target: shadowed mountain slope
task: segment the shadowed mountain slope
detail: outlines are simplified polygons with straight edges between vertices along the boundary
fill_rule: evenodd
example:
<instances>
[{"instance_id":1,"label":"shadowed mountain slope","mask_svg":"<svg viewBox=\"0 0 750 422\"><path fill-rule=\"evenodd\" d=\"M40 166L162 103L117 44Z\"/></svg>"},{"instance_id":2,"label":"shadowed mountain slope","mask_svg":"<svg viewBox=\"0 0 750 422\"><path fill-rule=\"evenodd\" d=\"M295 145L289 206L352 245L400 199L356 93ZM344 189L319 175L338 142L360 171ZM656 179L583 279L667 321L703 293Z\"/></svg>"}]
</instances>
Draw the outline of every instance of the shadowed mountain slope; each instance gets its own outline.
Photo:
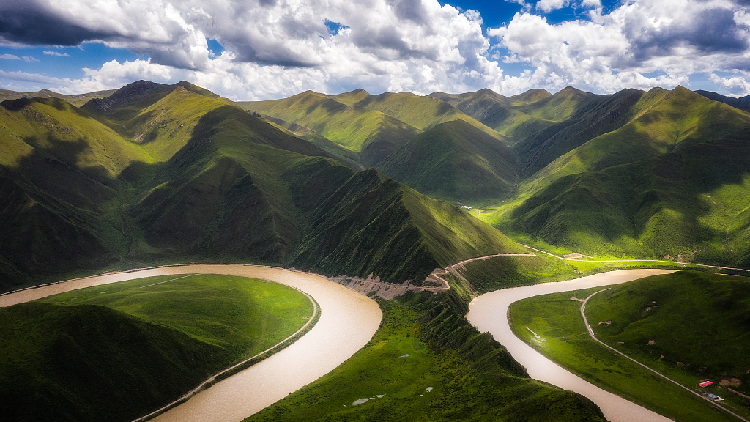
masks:
<instances>
[{"instance_id":1,"label":"shadowed mountain slope","mask_svg":"<svg viewBox=\"0 0 750 422\"><path fill-rule=\"evenodd\" d=\"M299 250L292 262L296 267L310 268L328 275L348 274L362 276L373 274L388 281L411 280L419 283L435 268L440 268L468 257L522 250L520 246L489 226L473 218L455 206L428 198L386 177L374 169L355 174L314 210L310 232L303 240Z\"/></svg>"},{"instance_id":2,"label":"shadowed mountain slope","mask_svg":"<svg viewBox=\"0 0 750 422\"><path fill-rule=\"evenodd\" d=\"M464 201L492 201L506 198L515 191L519 178L517 174L518 158L513 150L500 141L462 120L456 120L437 125L415 138L388 159L381 168L384 173L421 192L436 198Z\"/></svg>"},{"instance_id":3,"label":"shadowed mountain slope","mask_svg":"<svg viewBox=\"0 0 750 422\"><path fill-rule=\"evenodd\" d=\"M655 89L641 98L632 111L635 115L631 121L617 129L592 139L579 147L561 156L534 175L527 188L533 191L548 184L557 179L568 175L600 170L605 168L652 158L679 149L681 145L708 141L750 126L750 114L717 102L709 100L682 87L678 87L671 91Z\"/></svg>"},{"instance_id":4,"label":"shadowed mountain slope","mask_svg":"<svg viewBox=\"0 0 750 422\"><path fill-rule=\"evenodd\" d=\"M104 419L114 421L129 421L141 416L144 409L155 409L192 388L209 375L220 369L227 359L227 353L219 347L201 342L177 330L149 323L107 307L90 305L64 306L39 303L28 303L0 309L0 317L4 323L0 328L0 355L3 361L0 391L4 398L0 406L4 418L16 421L98 421Z\"/></svg>"},{"instance_id":5,"label":"shadowed mountain slope","mask_svg":"<svg viewBox=\"0 0 750 422\"><path fill-rule=\"evenodd\" d=\"M713 92L702 90L695 90L696 93L712 100L724 103L733 107L746 111L750 111L750 96L740 97L730 97L726 96Z\"/></svg>"}]
</instances>

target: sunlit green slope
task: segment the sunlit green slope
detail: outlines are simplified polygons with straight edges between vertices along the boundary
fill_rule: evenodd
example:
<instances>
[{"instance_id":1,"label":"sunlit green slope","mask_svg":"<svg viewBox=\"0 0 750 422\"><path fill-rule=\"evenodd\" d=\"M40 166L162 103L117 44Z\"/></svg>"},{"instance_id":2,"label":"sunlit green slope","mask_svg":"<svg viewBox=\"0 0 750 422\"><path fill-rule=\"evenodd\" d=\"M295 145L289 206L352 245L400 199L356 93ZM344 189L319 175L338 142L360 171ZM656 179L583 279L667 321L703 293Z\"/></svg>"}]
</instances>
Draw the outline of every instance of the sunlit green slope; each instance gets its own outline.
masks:
<instances>
[{"instance_id":1,"label":"sunlit green slope","mask_svg":"<svg viewBox=\"0 0 750 422\"><path fill-rule=\"evenodd\" d=\"M615 130L590 140L581 146L562 155L533 176L526 188L532 191L547 185L553 181L568 175L600 170L610 167L652 158L679 149L682 143L689 144L712 140L750 126L750 114L720 103L712 101L682 87L678 87L671 91L654 89L640 99L631 112L635 116L630 122Z\"/></svg>"},{"instance_id":2,"label":"sunlit green slope","mask_svg":"<svg viewBox=\"0 0 750 422\"><path fill-rule=\"evenodd\" d=\"M80 109L58 99L23 99L2 103L2 122L0 186L8 199L0 210L0 262L4 263L0 279L5 289L38 276L48 276L110 265L116 267L177 260L248 261L287 265L293 263L341 274L367 275L371 273L398 282L410 279L418 282L437 266L447 265L456 260L504 249L504 244L474 236L454 251L454 229L436 230L428 215L439 220L445 205L429 200L428 210L399 206L403 220L367 241L368 250L360 248L359 238L338 238L335 231L316 232L321 222L340 212L348 213L351 198L373 198L378 202L402 193L405 188L393 180L376 189L374 185L354 182L360 176L350 167L335 160L319 148L198 87L186 83L163 85L140 81L122 88L109 97L93 100ZM392 257L402 258L396 245L407 225L416 236L407 238L419 246L422 258L402 263L397 270ZM346 259L334 259L334 255L310 253L311 239L357 253ZM369 213L347 223L351 230L371 230L381 215ZM451 224L463 227L472 217L456 212ZM347 185L347 195L334 198Z\"/></svg>"},{"instance_id":3,"label":"sunlit green slope","mask_svg":"<svg viewBox=\"0 0 750 422\"><path fill-rule=\"evenodd\" d=\"M534 125L530 121L536 120L518 108L530 105L552 95L545 90L530 90L524 93L510 97L500 95L489 89L483 89L475 92L460 94L432 93L430 97L435 97L447 102L485 125L505 135L508 142L512 144L519 140L520 133L516 134L514 129L523 125Z\"/></svg>"},{"instance_id":4,"label":"sunlit green slope","mask_svg":"<svg viewBox=\"0 0 750 422\"><path fill-rule=\"evenodd\" d=\"M417 128L421 130L426 130L441 123L456 120L463 120L498 139L503 139L502 135L493 129L488 127L449 104L435 97L427 96L420 96L410 93L385 93L378 95L368 95L355 104L358 107L379 111Z\"/></svg>"},{"instance_id":5,"label":"sunlit green slope","mask_svg":"<svg viewBox=\"0 0 750 422\"><path fill-rule=\"evenodd\" d=\"M360 162L367 167L381 161L390 154L395 151L421 131L381 112L345 104L323 94L308 91L282 100L278 100L238 103L245 109L282 120L287 128L293 130L291 124L298 125L307 128L350 151L358 154Z\"/></svg>"}]
</instances>

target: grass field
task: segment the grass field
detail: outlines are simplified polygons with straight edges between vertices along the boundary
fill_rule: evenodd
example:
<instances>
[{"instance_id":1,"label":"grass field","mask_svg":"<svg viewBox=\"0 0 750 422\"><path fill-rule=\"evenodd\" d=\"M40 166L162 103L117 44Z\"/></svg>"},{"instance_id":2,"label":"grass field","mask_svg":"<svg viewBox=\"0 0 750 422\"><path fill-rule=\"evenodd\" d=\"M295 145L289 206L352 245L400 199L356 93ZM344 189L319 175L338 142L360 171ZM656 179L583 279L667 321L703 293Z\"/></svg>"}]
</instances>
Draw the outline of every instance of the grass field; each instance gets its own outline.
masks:
<instances>
[{"instance_id":1,"label":"grass field","mask_svg":"<svg viewBox=\"0 0 750 422\"><path fill-rule=\"evenodd\" d=\"M745 374L748 326L740 316L747 312L747 282L739 278L692 272L680 272L672 275L652 277L610 288L592 298L586 306L587 317L601 340L654 369L691 388L697 389L699 380L714 378L717 382L724 376L734 375L744 381ZM602 287L587 290L562 293L526 299L511 306L510 315L515 333L541 353L582 377L608 390L678 421L728 421L736 419L711 407L707 402L600 346L589 337L580 314L581 302L570 298L585 298ZM726 400L721 403L747 418L747 401L722 389L710 389ZM534 338L527 327L539 335L543 341Z\"/></svg>"},{"instance_id":2,"label":"grass field","mask_svg":"<svg viewBox=\"0 0 750 422\"><path fill-rule=\"evenodd\" d=\"M212 275L174 275L139 279L69 292L41 300L0 309L0 397L0 414L14 421L129 421L149 413L177 399L211 376L235 363L265 350L294 333L312 317L313 305L305 295L291 288L274 283L240 277Z\"/></svg>"},{"instance_id":3,"label":"grass field","mask_svg":"<svg viewBox=\"0 0 750 422\"><path fill-rule=\"evenodd\" d=\"M69 292L42 300L46 302L68 305L79 305L84 304L106 306L156 324L176 329L203 342L231 350L237 358L262 351L292 334L303 325L312 314L314 307L307 297L291 288L276 283L242 277L206 274L151 277Z\"/></svg>"}]
</instances>

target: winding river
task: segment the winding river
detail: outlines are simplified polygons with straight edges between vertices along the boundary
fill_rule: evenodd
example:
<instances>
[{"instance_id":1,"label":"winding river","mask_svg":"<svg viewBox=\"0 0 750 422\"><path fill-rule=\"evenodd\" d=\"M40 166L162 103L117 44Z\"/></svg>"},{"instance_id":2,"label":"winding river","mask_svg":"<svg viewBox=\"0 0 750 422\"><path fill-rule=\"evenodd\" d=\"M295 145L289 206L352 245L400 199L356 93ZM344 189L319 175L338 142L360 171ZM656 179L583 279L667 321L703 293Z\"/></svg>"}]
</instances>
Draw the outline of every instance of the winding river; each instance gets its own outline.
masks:
<instances>
[{"instance_id":1,"label":"winding river","mask_svg":"<svg viewBox=\"0 0 750 422\"><path fill-rule=\"evenodd\" d=\"M653 275L659 275L674 272L665 270L620 270L589 276L567 281L542 284L499 290L479 296L470 303L470 308L467 318L480 332L488 332L509 351L516 360L524 366L531 377L586 396L598 405L608 420L614 422L667 422L671 420L645 408L604 390L584 380L561 367L545 357L514 335L508 322L508 309L511 303L528 297L622 283Z\"/></svg>"},{"instance_id":2,"label":"winding river","mask_svg":"<svg viewBox=\"0 0 750 422\"><path fill-rule=\"evenodd\" d=\"M172 267L163 267L118 273L112 273L67 281L0 296L0 306L8 306L76 289L157 275L173 275L195 273L224 274L266 279L296 288L312 296L321 307L321 317L312 330L290 346L257 364L230 377L198 393L185 402L151 420L161 422L229 422L240 421L326 374L345 361L368 342L378 329L382 316L379 306L372 300L318 275L268 267L247 265L189 265ZM539 353L515 336L511 331L507 317L510 304L528 297L622 283L644 277L673 272L662 270L620 270L567 281L499 290L479 296L471 302L467 319L482 332L489 332L526 368L531 377L586 396L599 406L608 420L613 422L656 421L671 421L664 417L595 386L562 368Z\"/></svg>"},{"instance_id":3,"label":"winding river","mask_svg":"<svg viewBox=\"0 0 750 422\"><path fill-rule=\"evenodd\" d=\"M8 306L76 289L157 275L171 275L195 273L225 274L265 279L294 287L312 296L320 304L321 316L316 325L301 338L288 347L255 365L213 385L193 396L188 400L153 419L160 422L233 422L242 420L328 373L349 358L369 341L378 329L382 316L379 306L373 300L317 275L275 268L246 265L190 265L173 267L162 267L123 273L113 273L68 281L18 292L0 297L0 306Z\"/></svg>"}]
</instances>

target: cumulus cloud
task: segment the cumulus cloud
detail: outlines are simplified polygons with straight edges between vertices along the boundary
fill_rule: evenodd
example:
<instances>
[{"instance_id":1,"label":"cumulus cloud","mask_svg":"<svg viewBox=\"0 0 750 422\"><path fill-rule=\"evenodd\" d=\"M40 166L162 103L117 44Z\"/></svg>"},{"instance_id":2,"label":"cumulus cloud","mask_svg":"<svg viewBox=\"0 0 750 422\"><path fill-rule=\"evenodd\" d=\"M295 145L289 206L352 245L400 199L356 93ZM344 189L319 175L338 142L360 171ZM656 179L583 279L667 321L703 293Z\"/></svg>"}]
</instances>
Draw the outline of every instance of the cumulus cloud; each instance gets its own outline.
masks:
<instances>
[{"instance_id":1,"label":"cumulus cloud","mask_svg":"<svg viewBox=\"0 0 750 422\"><path fill-rule=\"evenodd\" d=\"M43 54L48 55L59 57L68 57L71 56L67 53L62 53L54 51L43 51Z\"/></svg>"},{"instance_id":2,"label":"cumulus cloud","mask_svg":"<svg viewBox=\"0 0 750 422\"><path fill-rule=\"evenodd\" d=\"M599 8L591 12L589 21L580 20L551 24L544 17L524 12L518 13L508 25L488 30L488 34L496 39L503 51L495 54L504 60L529 63L535 70L517 78L528 80L529 85L542 84L556 88L571 85L599 92L611 92L625 88L646 88L659 85L687 84L691 74L712 72L724 68L747 68L748 62L750 20L744 10L724 0L687 1L679 0L667 2L656 0L629 1L605 16Z\"/></svg>"},{"instance_id":3,"label":"cumulus cloud","mask_svg":"<svg viewBox=\"0 0 750 422\"><path fill-rule=\"evenodd\" d=\"M571 2L569 0L539 0L535 7L540 10L544 12L549 12L560 9L564 7Z\"/></svg>"},{"instance_id":4,"label":"cumulus cloud","mask_svg":"<svg viewBox=\"0 0 750 422\"><path fill-rule=\"evenodd\" d=\"M63 3L39 0L24 2L10 0L0 7L0 41L33 44L74 45L83 41L100 41L109 46L148 55L149 60L129 63L107 63L100 69L87 71L85 86L112 83L135 68L145 71L140 80L154 70L157 75L185 75L196 81L204 80L223 85L225 81L241 82L254 97L272 86L280 93L292 93L299 88L361 86L375 90L406 90L428 93L432 90L466 90L482 88L503 72L497 63L485 58L490 42L483 33L481 16L475 11L461 11L449 5L442 6L437 0L368 0L360 2L345 0L228 0L171 2L166 0L141 0L96 2L73 0ZM208 50L207 39L217 40L225 50L219 57ZM59 40L49 28L61 29Z\"/></svg>"},{"instance_id":5,"label":"cumulus cloud","mask_svg":"<svg viewBox=\"0 0 750 422\"><path fill-rule=\"evenodd\" d=\"M371 91L462 92L488 87L506 95L537 87L555 90L570 85L600 93L623 89L688 84L690 74L736 74L716 84L738 90L745 71L750 71L750 14L746 0L630 0L605 13L600 0L508 0L523 7L507 25L482 31L482 18L477 11L464 11L435 0L189 0L104 0L100 1L4 0L0 5L0 44L74 46L86 42L99 42L149 57L127 62L110 61L95 69L85 69L85 78L60 81L63 91L115 88L138 79L151 79L160 82L192 81L218 93L240 99L276 98L308 89L333 92L362 87ZM587 19L550 24L544 14L565 7L575 8ZM523 62L527 70L519 74L505 74L504 65ZM220 55L209 51L207 39L216 40L225 49ZM62 54L45 50L48 55Z\"/></svg>"},{"instance_id":6,"label":"cumulus cloud","mask_svg":"<svg viewBox=\"0 0 750 422\"><path fill-rule=\"evenodd\" d=\"M10 54L6 53L1 55L0 54L0 59L13 60L20 60L20 57Z\"/></svg>"},{"instance_id":7,"label":"cumulus cloud","mask_svg":"<svg viewBox=\"0 0 750 422\"><path fill-rule=\"evenodd\" d=\"M714 73L709 75L709 80L719 86L727 90L731 94L741 96L745 96L750 95L750 83L744 77L736 76L725 78L721 77Z\"/></svg>"}]
</instances>

